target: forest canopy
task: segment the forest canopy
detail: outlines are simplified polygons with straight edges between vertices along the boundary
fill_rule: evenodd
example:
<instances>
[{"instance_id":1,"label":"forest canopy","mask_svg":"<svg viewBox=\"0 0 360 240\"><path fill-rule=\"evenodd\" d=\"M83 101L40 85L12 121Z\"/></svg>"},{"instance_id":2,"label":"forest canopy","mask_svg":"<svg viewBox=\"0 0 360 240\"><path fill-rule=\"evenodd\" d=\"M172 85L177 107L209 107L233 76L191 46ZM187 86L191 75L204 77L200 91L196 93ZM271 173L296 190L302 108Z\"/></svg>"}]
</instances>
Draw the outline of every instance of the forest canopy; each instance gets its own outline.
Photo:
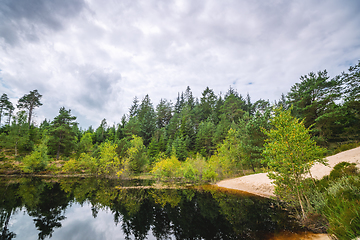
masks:
<instances>
[{"instance_id":1,"label":"forest canopy","mask_svg":"<svg viewBox=\"0 0 360 240\"><path fill-rule=\"evenodd\" d=\"M135 96L127 114L124 114L117 124L110 125L104 118L96 129L90 126L86 129L79 128L76 117L72 115L71 110L61 107L57 116L52 121L45 119L37 126L32 120L35 111L47 102L41 102L42 95L35 89L19 99L15 107L4 92L0 99L0 134L1 160L14 159L26 163L26 171L40 171L56 166L51 164L52 160L62 161L65 171L85 172L101 175L108 173L126 175L151 171L159 173L162 167L161 160L167 167L181 165L178 169L181 173L171 172L176 177L190 176L194 178L208 178L221 177L247 170L255 171L266 166L262 154L266 137L263 130L271 129L270 120L276 108L289 109L294 117L304 122L304 126L310 129L311 136L317 144L331 150L343 144L358 142L360 135L360 62L356 65L350 67L348 71L331 78L326 71L313 72L300 77L300 81L292 86L288 93L279 96L279 100L272 103L265 99L252 100L249 94L244 96L231 86L225 95L218 95L207 86L199 97L194 96L189 85L183 92L179 92L175 103L163 98L155 107L148 95L141 99ZM160 169L152 169L155 165Z\"/></svg>"}]
</instances>

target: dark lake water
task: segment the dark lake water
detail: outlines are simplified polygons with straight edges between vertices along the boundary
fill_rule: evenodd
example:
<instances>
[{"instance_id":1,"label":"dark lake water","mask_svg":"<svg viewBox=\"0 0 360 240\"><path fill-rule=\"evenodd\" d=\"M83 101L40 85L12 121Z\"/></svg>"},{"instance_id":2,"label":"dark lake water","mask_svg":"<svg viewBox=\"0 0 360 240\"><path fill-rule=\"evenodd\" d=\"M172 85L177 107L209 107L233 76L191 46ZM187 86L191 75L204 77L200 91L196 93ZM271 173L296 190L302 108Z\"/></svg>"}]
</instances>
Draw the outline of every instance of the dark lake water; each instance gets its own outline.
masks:
<instances>
[{"instance_id":1,"label":"dark lake water","mask_svg":"<svg viewBox=\"0 0 360 240\"><path fill-rule=\"evenodd\" d=\"M153 189L131 188L131 186L150 184L147 182L111 180L107 179L83 178L0 178L0 239L104 239L269 239L285 231L296 231L300 229L274 201L259 197L222 191L210 186L188 189Z\"/></svg>"}]
</instances>

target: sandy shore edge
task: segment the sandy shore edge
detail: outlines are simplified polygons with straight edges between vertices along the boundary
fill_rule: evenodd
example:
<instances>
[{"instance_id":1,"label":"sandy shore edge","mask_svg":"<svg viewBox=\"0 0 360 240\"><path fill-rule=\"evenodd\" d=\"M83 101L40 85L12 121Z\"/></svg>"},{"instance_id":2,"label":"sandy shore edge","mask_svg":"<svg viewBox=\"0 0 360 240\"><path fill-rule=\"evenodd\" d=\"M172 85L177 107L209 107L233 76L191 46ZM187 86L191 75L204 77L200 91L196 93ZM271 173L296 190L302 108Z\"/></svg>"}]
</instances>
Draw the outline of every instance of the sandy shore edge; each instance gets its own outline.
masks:
<instances>
[{"instance_id":1,"label":"sandy shore edge","mask_svg":"<svg viewBox=\"0 0 360 240\"><path fill-rule=\"evenodd\" d=\"M259 173L236 178L223 180L215 184L220 187L232 189L246 192L264 197L274 197L274 187L271 182L271 180L267 177L267 173ZM356 147L358 148L351 149L326 158L328 161L329 166L325 166L321 164L315 164L310 170L313 177L317 179L320 179L327 175L329 175L334 166L339 163L344 161L352 163L356 163L358 168L360 168L360 147Z\"/></svg>"},{"instance_id":2,"label":"sandy shore edge","mask_svg":"<svg viewBox=\"0 0 360 240\"><path fill-rule=\"evenodd\" d=\"M216 185L220 187L242 191L253 194L268 198L275 197L274 192L274 187L271 182L271 180L267 177L267 173L261 173L257 174L249 175L241 177L219 181ZM329 166L325 166L321 164L317 164L313 166L310 170L313 178L320 179L325 176L329 175L334 166L339 163L344 161L352 163L356 163L358 168L360 168L360 147L342 152L332 156L327 157L328 162ZM315 234L304 239L323 240L330 240L331 238L326 234Z\"/></svg>"}]
</instances>

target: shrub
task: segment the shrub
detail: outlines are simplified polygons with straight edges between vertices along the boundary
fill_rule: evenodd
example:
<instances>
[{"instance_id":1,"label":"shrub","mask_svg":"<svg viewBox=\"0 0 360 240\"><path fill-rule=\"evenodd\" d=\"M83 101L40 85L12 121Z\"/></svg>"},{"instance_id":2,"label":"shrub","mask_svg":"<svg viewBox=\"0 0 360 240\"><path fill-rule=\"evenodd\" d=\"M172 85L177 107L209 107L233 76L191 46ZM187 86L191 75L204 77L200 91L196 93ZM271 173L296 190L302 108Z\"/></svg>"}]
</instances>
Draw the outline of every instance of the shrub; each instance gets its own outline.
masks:
<instances>
[{"instance_id":1,"label":"shrub","mask_svg":"<svg viewBox=\"0 0 360 240\"><path fill-rule=\"evenodd\" d=\"M334 154L338 154L337 153L352 149L357 147L360 146L360 142L355 142L351 143L343 144L339 146L334 150Z\"/></svg>"},{"instance_id":2,"label":"shrub","mask_svg":"<svg viewBox=\"0 0 360 240\"><path fill-rule=\"evenodd\" d=\"M356 163L341 162L334 166L334 167L329 176L329 179L332 180L338 179L345 176L352 175L356 175L357 173Z\"/></svg>"},{"instance_id":3,"label":"shrub","mask_svg":"<svg viewBox=\"0 0 360 240\"><path fill-rule=\"evenodd\" d=\"M181 166L181 162L177 159L175 155L173 155L169 158L163 159L155 163L155 164L151 172L153 174L157 177L156 178L165 180L166 179L178 177L180 176L180 172L179 170Z\"/></svg>"},{"instance_id":4,"label":"shrub","mask_svg":"<svg viewBox=\"0 0 360 240\"><path fill-rule=\"evenodd\" d=\"M80 172L95 173L96 171L96 159L90 156L89 154L85 153L81 153L80 157L76 160L75 159L71 159L65 163L62 169L65 172Z\"/></svg>"},{"instance_id":5,"label":"shrub","mask_svg":"<svg viewBox=\"0 0 360 240\"><path fill-rule=\"evenodd\" d=\"M332 183L327 190L326 197L326 206L324 209L324 214L329 222L329 226L328 233L335 235L339 239L353 239L360 236L360 176L350 176L348 177L344 177Z\"/></svg>"},{"instance_id":6,"label":"shrub","mask_svg":"<svg viewBox=\"0 0 360 240\"><path fill-rule=\"evenodd\" d=\"M29 173L41 171L45 170L48 164L47 147L45 144L41 144L37 146L36 146L34 150L31 154L24 157L22 161L23 163L23 171Z\"/></svg>"},{"instance_id":7,"label":"shrub","mask_svg":"<svg viewBox=\"0 0 360 240\"><path fill-rule=\"evenodd\" d=\"M183 177L188 181L195 182L202 180L203 173L203 169L205 168L206 163L199 153L195 159L189 158L183 163L181 169Z\"/></svg>"}]
</instances>

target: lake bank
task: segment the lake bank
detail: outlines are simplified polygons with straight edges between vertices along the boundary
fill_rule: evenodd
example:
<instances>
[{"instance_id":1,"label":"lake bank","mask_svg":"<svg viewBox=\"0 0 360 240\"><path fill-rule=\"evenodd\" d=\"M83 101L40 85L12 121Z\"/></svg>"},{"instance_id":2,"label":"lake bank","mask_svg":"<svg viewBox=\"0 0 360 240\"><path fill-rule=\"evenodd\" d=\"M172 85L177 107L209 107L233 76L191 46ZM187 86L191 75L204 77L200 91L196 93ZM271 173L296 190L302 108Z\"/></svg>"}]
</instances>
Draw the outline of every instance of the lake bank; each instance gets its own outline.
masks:
<instances>
[{"instance_id":1,"label":"lake bank","mask_svg":"<svg viewBox=\"0 0 360 240\"><path fill-rule=\"evenodd\" d=\"M271 180L267 177L267 173L257 173L259 174L254 174L240 177L236 178L219 181L216 185L220 187L232 189L246 192L250 193L264 197L275 197L274 192L274 187L271 182ZM316 179L320 179L327 175L329 175L334 166L339 163L345 161L345 162L356 163L358 168L360 168L360 147L356 147L358 148L351 149L325 158L328 160L328 167L321 164L316 164L310 169L312 177Z\"/></svg>"},{"instance_id":2,"label":"lake bank","mask_svg":"<svg viewBox=\"0 0 360 240\"><path fill-rule=\"evenodd\" d=\"M268 198L272 198L275 197L274 190L274 186L271 182L271 180L267 177L267 173L261 173L255 174L232 179L228 179L220 181L216 185L223 188L231 189L246 192ZM325 176L329 175L334 166L341 162L355 163L358 168L360 168L360 147L352 149L327 157L328 163L327 167L321 164L315 164L310 170L312 177L316 179L321 179ZM328 235L324 234L316 234L308 238L301 238L304 239L321 239L319 240L331 239Z\"/></svg>"}]
</instances>

